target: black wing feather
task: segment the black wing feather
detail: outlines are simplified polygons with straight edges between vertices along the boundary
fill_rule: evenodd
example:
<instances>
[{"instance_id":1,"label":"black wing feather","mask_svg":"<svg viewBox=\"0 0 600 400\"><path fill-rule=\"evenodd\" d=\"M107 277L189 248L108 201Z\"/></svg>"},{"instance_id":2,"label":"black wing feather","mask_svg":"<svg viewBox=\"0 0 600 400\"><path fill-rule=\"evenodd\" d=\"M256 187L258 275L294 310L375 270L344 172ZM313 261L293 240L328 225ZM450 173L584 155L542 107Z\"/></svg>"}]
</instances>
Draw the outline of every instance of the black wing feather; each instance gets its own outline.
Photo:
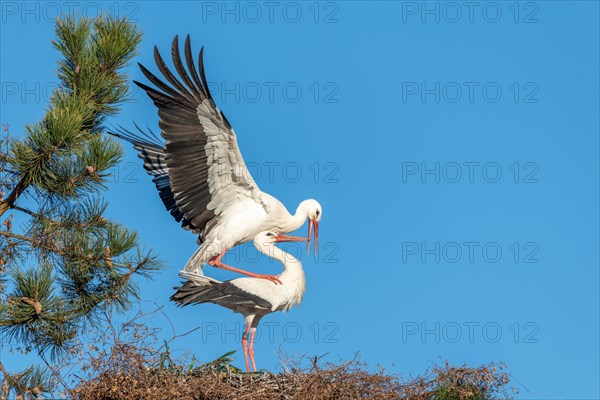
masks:
<instances>
[{"instance_id":1,"label":"black wing feather","mask_svg":"<svg viewBox=\"0 0 600 400\"><path fill-rule=\"evenodd\" d=\"M183 213L176 204L171 188L164 149L160 139L150 129L144 130L134 123L135 127L140 132L137 134L120 127L109 133L133 144L135 149L139 151L138 157L144 161L144 168L149 175L153 176L153 182L159 192L159 195L165 207L177 222L182 222L183 229L195 229L191 222L185 218Z\"/></svg>"},{"instance_id":2,"label":"black wing feather","mask_svg":"<svg viewBox=\"0 0 600 400\"><path fill-rule=\"evenodd\" d=\"M166 163L167 178L162 176L154 181L165 205L176 218L186 221L196 232L205 236L215 224L210 222L216 218L214 210L207 208L213 199L219 199L224 207L235 201L242 195L258 199L260 191L248 173L245 181L239 178L240 174L233 168L240 168L240 163L244 166L235 135L223 113L219 111L213 100L208 86L203 59L204 47L198 53L198 68L194 65L189 34L185 40L183 61L179 48L178 35L174 38L171 48L171 54L176 74L169 69L157 48L154 48L154 58L158 69L162 75L162 80L139 63L140 68L144 76L151 82L151 86L135 81L133 82L144 90L153 101L158 110L161 135L165 140L160 159ZM146 146L147 150L141 157L156 157L157 148ZM222 163L225 167L215 169L215 177L209 175L209 167L217 163ZM218 185L211 184L208 179L222 179ZM130 137L129 141L135 144L135 138ZM208 152L212 154L210 166ZM207 146L209 138L211 146Z\"/></svg>"},{"instance_id":3,"label":"black wing feather","mask_svg":"<svg viewBox=\"0 0 600 400\"><path fill-rule=\"evenodd\" d=\"M194 64L191 48L190 36L187 35L184 48L185 54L186 63L189 70L192 78L196 84L195 89L203 93L206 98L206 94L204 90L204 87L201 82Z\"/></svg>"},{"instance_id":4,"label":"black wing feather","mask_svg":"<svg viewBox=\"0 0 600 400\"><path fill-rule=\"evenodd\" d=\"M269 301L259 296L247 292L243 290L230 281L226 281L221 283L212 283L204 285L199 285L191 281L183 281L181 287L175 287L176 293L172 295L170 299L178 304L178 306L184 306L192 304L211 303L217 304L231 309L235 309L240 306L243 307L250 307L266 309L271 309L272 305Z\"/></svg>"}]
</instances>

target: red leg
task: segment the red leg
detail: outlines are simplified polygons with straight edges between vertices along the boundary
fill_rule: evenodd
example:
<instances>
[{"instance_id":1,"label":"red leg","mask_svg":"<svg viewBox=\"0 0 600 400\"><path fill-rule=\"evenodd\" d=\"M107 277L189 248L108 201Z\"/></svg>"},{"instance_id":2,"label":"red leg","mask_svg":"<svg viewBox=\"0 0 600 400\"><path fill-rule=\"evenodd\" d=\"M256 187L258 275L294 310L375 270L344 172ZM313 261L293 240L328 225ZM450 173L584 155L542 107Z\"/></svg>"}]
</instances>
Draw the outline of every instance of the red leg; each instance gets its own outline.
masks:
<instances>
[{"instance_id":1,"label":"red leg","mask_svg":"<svg viewBox=\"0 0 600 400\"><path fill-rule=\"evenodd\" d=\"M228 250L229 249L225 249L221 254L215 257L211 258L208 262L209 265L219 268L235 272L246 275L252 277L270 280L271 281L276 284L282 284L278 277L274 275L258 274L247 271L233 267L227 265L222 263L221 259Z\"/></svg>"},{"instance_id":2,"label":"red leg","mask_svg":"<svg viewBox=\"0 0 600 400\"><path fill-rule=\"evenodd\" d=\"M248 358L248 353L249 353L247 336L250 329L251 324L247 324L246 329L242 336L242 344L247 372L250 373L250 368Z\"/></svg>"},{"instance_id":3,"label":"red leg","mask_svg":"<svg viewBox=\"0 0 600 400\"><path fill-rule=\"evenodd\" d=\"M253 368L256 373L257 370L256 365L254 357L254 350L253 350L255 334L256 332L256 327L253 327L252 330L250 341L249 349L248 351L249 355Z\"/></svg>"}]
</instances>

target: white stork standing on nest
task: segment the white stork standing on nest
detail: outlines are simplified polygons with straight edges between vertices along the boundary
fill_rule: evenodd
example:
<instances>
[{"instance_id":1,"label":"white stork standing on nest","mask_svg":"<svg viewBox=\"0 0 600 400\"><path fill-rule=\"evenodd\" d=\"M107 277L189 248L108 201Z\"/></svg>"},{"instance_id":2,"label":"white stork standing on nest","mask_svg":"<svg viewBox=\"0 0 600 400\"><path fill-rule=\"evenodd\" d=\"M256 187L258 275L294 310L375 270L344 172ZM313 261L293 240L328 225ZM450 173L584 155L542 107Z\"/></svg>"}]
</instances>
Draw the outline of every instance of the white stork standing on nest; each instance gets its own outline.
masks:
<instances>
[{"instance_id":1,"label":"white stork standing on nest","mask_svg":"<svg viewBox=\"0 0 600 400\"><path fill-rule=\"evenodd\" d=\"M278 277L281 284L274 286L265 280L254 278L240 278L223 282L190 275L190 280L184 282L170 298L180 306L184 306L192 304L213 303L227 308L242 314L245 320L245 329L242 339L242 343L247 371L251 372L248 357L255 372L257 370L254 355L254 340L257 327L262 317L276 311L287 311L292 307L301 303L305 289L305 278L302 265L297 259L275 246L275 242L304 241L308 239L267 232L260 232L254 239L254 246L262 253L283 263L285 269ZM248 337L250 333L250 339L248 345Z\"/></svg>"},{"instance_id":2,"label":"white stork standing on nest","mask_svg":"<svg viewBox=\"0 0 600 400\"><path fill-rule=\"evenodd\" d=\"M203 265L207 262L213 266L279 283L277 276L252 273L223 264L221 259L231 247L250 241L260 232L268 230L277 233L286 233L297 230L309 219L308 248L313 228L315 252L318 246L318 224L322 216L322 208L317 201L310 199L300 203L294 215L290 214L283 204L276 198L260 190L248 171L238 147L234 131L222 112L216 106L209 91L204 69L202 48L198 56L199 70L195 67L188 34L185 43L185 68L180 54L177 35L173 41L171 51L173 63L179 79L169 70L155 46L154 57L158 68L168 83L162 81L140 64L140 69L155 87L134 81L153 101L158 110L159 124L164 142L151 132L138 134L122 129L113 134L132 143L144 162L144 168L151 175L166 208L183 227L199 234L198 241L200 245L184 267L184 272L201 274Z\"/></svg>"}]
</instances>

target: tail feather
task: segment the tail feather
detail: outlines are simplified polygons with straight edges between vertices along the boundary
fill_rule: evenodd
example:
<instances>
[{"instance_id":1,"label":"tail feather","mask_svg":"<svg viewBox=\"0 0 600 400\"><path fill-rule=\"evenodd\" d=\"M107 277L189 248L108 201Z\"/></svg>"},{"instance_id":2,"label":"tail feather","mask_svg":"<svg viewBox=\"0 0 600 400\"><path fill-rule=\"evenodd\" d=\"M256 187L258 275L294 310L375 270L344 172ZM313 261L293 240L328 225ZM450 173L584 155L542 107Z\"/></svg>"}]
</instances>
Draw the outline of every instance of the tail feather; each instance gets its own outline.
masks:
<instances>
[{"instance_id":1,"label":"tail feather","mask_svg":"<svg viewBox=\"0 0 600 400\"><path fill-rule=\"evenodd\" d=\"M236 280L219 283L213 283L199 284L192 281L187 281L183 282L181 287L175 288L176 293L171 296L171 300L176 302L179 306L183 306L191 304L197 304L210 302L230 309L234 311L238 311L242 308L248 309L265 310L275 311L276 305L272 304L268 299L259 295L250 293L236 285Z\"/></svg>"},{"instance_id":2,"label":"tail feather","mask_svg":"<svg viewBox=\"0 0 600 400\"><path fill-rule=\"evenodd\" d=\"M203 286L213 284L222 283L222 282L210 277L205 275L192 272L184 271L186 270L180 270L179 275L183 278L189 280L200 286Z\"/></svg>"},{"instance_id":3,"label":"tail feather","mask_svg":"<svg viewBox=\"0 0 600 400\"><path fill-rule=\"evenodd\" d=\"M204 275L203 272L203 266L208 260L205 253L206 253L207 246L199 246L195 251L189 259L184 267L183 272L190 273L190 272L196 274L200 275Z\"/></svg>"},{"instance_id":4,"label":"tail feather","mask_svg":"<svg viewBox=\"0 0 600 400\"><path fill-rule=\"evenodd\" d=\"M184 306L192 304L199 304L203 303L210 302L223 295L214 290L217 284L211 283L204 285L200 285L192 281L183 281L181 287L175 287L176 293L171 296L169 300L176 302L178 306Z\"/></svg>"}]
</instances>

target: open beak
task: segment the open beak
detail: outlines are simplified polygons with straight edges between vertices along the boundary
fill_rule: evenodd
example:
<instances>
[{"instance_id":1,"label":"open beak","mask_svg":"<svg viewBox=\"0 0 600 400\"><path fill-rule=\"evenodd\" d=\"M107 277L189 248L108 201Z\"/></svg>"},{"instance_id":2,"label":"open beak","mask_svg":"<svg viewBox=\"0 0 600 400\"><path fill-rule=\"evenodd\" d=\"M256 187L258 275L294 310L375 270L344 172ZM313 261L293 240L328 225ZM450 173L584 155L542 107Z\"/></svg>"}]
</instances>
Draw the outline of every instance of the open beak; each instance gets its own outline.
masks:
<instances>
[{"instance_id":1,"label":"open beak","mask_svg":"<svg viewBox=\"0 0 600 400\"><path fill-rule=\"evenodd\" d=\"M309 254L310 248L310 243L314 225L314 247L315 255L317 255L318 251L318 221L311 219L309 219L308 228L308 232L307 251L307 255Z\"/></svg>"},{"instance_id":2,"label":"open beak","mask_svg":"<svg viewBox=\"0 0 600 400\"><path fill-rule=\"evenodd\" d=\"M278 234L275 239L276 242L295 242L306 241L309 239L308 238L292 236L280 234Z\"/></svg>"}]
</instances>

